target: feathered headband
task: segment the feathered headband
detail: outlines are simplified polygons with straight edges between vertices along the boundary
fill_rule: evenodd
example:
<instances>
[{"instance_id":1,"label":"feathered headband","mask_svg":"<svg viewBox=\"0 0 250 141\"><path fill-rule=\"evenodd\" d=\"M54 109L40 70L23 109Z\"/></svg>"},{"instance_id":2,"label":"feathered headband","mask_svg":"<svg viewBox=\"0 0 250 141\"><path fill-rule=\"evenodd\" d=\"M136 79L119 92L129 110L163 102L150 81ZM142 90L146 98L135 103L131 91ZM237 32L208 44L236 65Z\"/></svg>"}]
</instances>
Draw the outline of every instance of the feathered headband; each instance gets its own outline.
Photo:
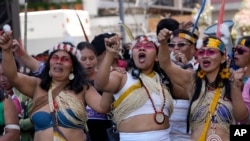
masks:
<instances>
[{"instance_id":1,"label":"feathered headband","mask_svg":"<svg viewBox=\"0 0 250 141\"><path fill-rule=\"evenodd\" d=\"M81 54L79 50L75 47L71 45L68 43L60 43L52 47L49 51L49 55L53 52L59 50L65 51L72 54L72 55L76 56L76 57L79 61L81 57Z\"/></svg>"},{"instance_id":2,"label":"feathered headband","mask_svg":"<svg viewBox=\"0 0 250 141\"><path fill-rule=\"evenodd\" d=\"M132 50L133 48L137 43L146 41L149 42L153 42L155 45L157 49L159 45L159 44L158 40L152 36L140 35L141 36L137 36L132 42L132 46L129 51L130 59L132 56Z\"/></svg>"},{"instance_id":3,"label":"feathered headband","mask_svg":"<svg viewBox=\"0 0 250 141\"><path fill-rule=\"evenodd\" d=\"M204 46L211 48L214 48L219 50L220 52L225 53L225 46L223 42L221 40L214 37L206 37L208 38L204 40Z\"/></svg>"},{"instance_id":4,"label":"feathered headband","mask_svg":"<svg viewBox=\"0 0 250 141\"><path fill-rule=\"evenodd\" d=\"M139 36L132 41L132 47L136 46L134 45L140 42L145 42L143 41L149 42L153 42L156 46L157 47L160 45L157 39L158 38L156 38L153 36L141 35Z\"/></svg>"}]
</instances>

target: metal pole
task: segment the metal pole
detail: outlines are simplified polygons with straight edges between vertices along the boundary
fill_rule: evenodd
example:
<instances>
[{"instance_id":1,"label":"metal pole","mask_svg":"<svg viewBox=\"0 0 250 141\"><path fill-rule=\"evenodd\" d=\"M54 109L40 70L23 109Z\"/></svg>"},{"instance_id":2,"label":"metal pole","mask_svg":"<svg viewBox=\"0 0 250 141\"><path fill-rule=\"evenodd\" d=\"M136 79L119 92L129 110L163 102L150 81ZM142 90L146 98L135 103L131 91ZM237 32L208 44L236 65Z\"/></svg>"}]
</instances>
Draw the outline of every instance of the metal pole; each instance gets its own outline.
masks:
<instances>
[{"instance_id":1,"label":"metal pole","mask_svg":"<svg viewBox=\"0 0 250 141\"><path fill-rule=\"evenodd\" d=\"M123 0L119 0L119 11L120 23L124 24L124 11L123 4ZM122 41L122 45L125 43L126 39L125 38L125 34L123 26L120 26L120 30L123 37Z\"/></svg>"},{"instance_id":2,"label":"metal pole","mask_svg":"<svg viewBox=\"0 0 250 141\"><path fill-rule=\"evenodd\" d=\"M24 7L24 44L23 48L24 46L24 51L27 52L27 14L28 10L27 12L28 6L28 0L25 0ZM23 69L23 73L25 73L26 75L27 69L26 71L26 67L24 64Z\"/></svg>"},{"instance_id":3,"label":"metal pole","mask_svg":"<svg viewBox=\"0 0 250 141\"><path fill-rule=\"evenodd\" d=\"M28 0L25 0L24 7L24 49L27 53L27 12L28 4Z\"/></svg>"},{"instance_id":4,"label":"metal pole","mask_svg":"<svg viewBox=\"0 0 250 141\"><path fill-rule=\"evenodd\" d=\"M20 40L20 27L19 12L19 5L18 1L14 0L16 1L12 0L14 1L11 1L11 18L12 16L11 21L11 23L13 31L14 38Z\"/></svg>"}]
</instances>

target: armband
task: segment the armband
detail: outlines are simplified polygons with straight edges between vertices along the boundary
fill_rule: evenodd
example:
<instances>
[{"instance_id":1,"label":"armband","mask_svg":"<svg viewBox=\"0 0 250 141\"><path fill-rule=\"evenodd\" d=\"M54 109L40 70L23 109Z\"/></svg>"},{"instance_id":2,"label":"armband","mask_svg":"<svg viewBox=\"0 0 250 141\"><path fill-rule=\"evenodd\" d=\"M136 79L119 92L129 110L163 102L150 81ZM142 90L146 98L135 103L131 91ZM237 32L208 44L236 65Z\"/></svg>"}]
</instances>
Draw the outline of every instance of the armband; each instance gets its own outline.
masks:
<instances>
[{"instance_id":1,"label":"armband","mask_svg":"<svg viewBox=\"0 0 250 141\"><path fill-rule=\"evenodd\" d=\"M9 124L5 126L5 128L12 129L20 130L20 126L15 124Z\"/></svg>"},{"instance_id":2,"label":"armband","mask_svg":"<svg viewBox=\"0 0 250 141\"><path fill-rule=\"evenodd\" d=\"M20 126L15 124L9 124L4 127L4 130L3 134L5 134L6 127L8 129L15 129L19 131L20 131Z\"/></svg>"}]
</instances>

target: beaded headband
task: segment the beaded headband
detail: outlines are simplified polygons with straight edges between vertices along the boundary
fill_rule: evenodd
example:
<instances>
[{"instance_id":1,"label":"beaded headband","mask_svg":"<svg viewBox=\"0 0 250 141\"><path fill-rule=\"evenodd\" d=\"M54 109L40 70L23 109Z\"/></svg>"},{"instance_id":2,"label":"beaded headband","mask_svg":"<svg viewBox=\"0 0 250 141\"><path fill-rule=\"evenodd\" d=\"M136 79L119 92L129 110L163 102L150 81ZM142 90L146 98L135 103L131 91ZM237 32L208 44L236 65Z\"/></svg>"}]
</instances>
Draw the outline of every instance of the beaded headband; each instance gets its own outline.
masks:
<instances>
[{"instance_id":1,"label":"beaded headband","mask_svg":"<svg viewBox=\"0 0 250 141\"><path fill-rule=\"evenodd\" d=\"M244 37L240 38L237 44L240 45L248 47L250 47L250 36L242 36Z\"/></svg>"},{"instance_id":2,"label":"beaded headband","mask_svg":"<svg viewBox=\"0 0 250 141\"><path fill-rule=\"evenodd\" d=\"M220 40L215 38L208 37L206 42L206 39L204 43L203 42L203 47L207 47L211 48L218 49L220 52L225 53L225 47L224 43Z\"/></svg>"},{"instance_id":3,"label":"beaded headband","mask_svg":"<svg viewBox=\"0 0 250 141\"><path fill-rule=\"evenodd\" d=\"M65 51L72 54L72 55L76 56L79 61L81 57L80 51L76 48L75 47L70 45L71 44L62 43L60 43L52 47L49 51L49 55L53 52L59 50Z\"/></svg>"},{"instance_id":4,"label":"beaded headband","mask_svg":"<svg viewBox=\"0 0 250 141\"><path fill-rule=\"evenodd\" d=\"M153 42L156 46L156 48L160 45L158 41L155 37L151 36L141 35L139 36L137 36L132 42L132 47L129 51L130 58L132 58L132 50L133 48L137 43L146 41L147 42Z\"/></svg>"}]
</instances>

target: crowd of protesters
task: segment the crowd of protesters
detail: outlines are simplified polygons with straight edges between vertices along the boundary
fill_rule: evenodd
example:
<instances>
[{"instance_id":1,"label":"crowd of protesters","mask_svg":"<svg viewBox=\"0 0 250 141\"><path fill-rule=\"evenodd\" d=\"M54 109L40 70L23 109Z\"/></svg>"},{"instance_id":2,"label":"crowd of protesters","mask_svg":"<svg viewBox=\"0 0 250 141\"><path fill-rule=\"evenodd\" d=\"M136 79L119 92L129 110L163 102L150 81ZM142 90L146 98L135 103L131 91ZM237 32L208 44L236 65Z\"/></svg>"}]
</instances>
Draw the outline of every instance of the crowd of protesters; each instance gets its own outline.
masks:
<instances>
[{"instance_id":1,"label":"crowd of protesters","mask_svg":"<svg viewBox=\"0 0 250 141\"><path fill-rule=\"evenodd\" d=\"M0 140L13 141L110 141L110 135L109 128L116 128L120 141L202 141L215 139L225 141L229 141L230 135L230 125L243 124L250 124L250 118L250 68L250 36L243 36L237 40L232 50L233 54L228 54L228 49L226 41L214 35L205 35L201 37L199 29L192 22L181 23L171 18L165 18L158 22L155 35L136 35L132 41L122 46L122 36L118 33L103 33L96 35L91 42L82 41L75 45L67 41L56 43L51 49L33 57L23 50L20 44L12 35L12 31L1 32L0 39L1 54L0 61ZM29 69L27 73L20 72L20 63Z\"/></svg>"}]
</instances>

